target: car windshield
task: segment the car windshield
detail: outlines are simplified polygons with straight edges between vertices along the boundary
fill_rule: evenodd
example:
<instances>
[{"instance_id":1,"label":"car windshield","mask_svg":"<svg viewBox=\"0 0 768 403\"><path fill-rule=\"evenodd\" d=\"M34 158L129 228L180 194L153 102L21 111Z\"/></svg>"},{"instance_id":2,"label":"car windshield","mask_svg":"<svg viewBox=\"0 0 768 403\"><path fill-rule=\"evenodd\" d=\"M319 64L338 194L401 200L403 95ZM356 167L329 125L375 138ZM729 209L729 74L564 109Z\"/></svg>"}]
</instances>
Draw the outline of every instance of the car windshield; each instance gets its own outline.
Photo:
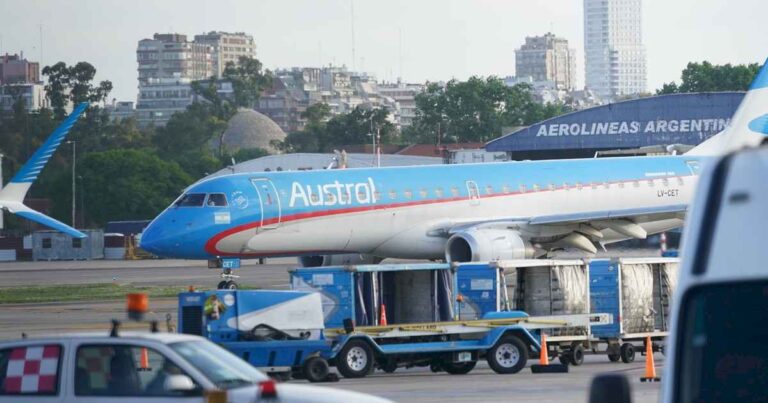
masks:
<instances>
[{"instance_id":1,"label":"car windshield","mask_svg":"<svg viewBox=\"0 0 768 403\"><path fill-rule=\"evenodd\" d=\"M195 367L219 388L226 389L257 383L268 379L267 376L230 352L214 344L206 341L187 341L170 344L170 347Z\"/></svg>"}]
</instances>

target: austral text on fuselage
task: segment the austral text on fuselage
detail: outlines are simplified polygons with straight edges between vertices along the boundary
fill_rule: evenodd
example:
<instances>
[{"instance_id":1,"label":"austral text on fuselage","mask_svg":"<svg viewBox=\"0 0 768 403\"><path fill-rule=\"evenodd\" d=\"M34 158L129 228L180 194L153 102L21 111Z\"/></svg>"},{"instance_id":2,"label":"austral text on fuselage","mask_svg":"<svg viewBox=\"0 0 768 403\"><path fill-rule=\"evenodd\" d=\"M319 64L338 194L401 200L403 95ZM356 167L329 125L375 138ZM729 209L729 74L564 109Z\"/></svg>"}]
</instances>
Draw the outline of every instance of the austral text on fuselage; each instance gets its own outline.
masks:
<instances>
[{"instance_id":1,"label":"austral text on fuselage","mask_svg":"<svg viewBox=\"0 0 768 403\"><path fill-rule=\"evenodd\" d=\"M376 202L376 189L373 179L369 177L366 182L350 183L341 183L337 180L331 183L314 185L304 185L299 182L294 181L292 184L289 206L294 207L298 203L302 206L323 206L346 205L352 204L354 200L359 204L372 204Z\"/></svg>"}]
</instances>

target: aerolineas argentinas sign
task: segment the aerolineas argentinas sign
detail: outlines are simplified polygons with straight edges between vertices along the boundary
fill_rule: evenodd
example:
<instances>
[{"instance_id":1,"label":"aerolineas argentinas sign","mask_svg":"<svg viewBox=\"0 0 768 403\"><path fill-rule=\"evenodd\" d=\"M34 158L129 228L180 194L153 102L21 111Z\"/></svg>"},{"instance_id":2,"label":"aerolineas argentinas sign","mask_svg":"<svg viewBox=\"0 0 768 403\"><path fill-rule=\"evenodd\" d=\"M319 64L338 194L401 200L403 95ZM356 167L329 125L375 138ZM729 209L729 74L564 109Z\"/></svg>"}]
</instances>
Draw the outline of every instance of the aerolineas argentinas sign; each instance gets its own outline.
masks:
<instances>
[{"instance_id":1,"label":"aerolineas argentinas sign","mask_svg":"<svg viewBox=\"0 0 768 403\"><path fill-rule=\"evenodd\" d=\"M292 184L289 206L293 207L297 205L302 206L328 206L358 204L372 204L376 202L376 189L372 178L368 177L366 182L350 183L341 183L337 180L332 183L315 185L304 185L299 182L294 181Z\"/></svg>"}]
</instances>

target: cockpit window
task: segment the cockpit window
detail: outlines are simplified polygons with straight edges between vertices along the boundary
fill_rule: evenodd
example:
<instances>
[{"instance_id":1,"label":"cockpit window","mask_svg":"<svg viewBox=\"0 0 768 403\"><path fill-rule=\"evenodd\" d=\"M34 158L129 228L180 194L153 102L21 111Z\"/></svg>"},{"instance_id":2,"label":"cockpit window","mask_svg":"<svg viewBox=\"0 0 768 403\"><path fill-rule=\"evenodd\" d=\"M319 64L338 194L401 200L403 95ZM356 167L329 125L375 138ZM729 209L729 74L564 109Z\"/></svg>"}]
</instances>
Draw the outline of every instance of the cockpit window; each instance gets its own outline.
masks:
<instances>
[{"instance_id":1,"label":"cockpit window","mask_svg":"<svg viewBox=\"0 0 768 403\"><path fill-rule=\"evenodd\" d=\"M227 201L226 196L222 193L212 193L207 196L209 197L208 198L206 204L207 206L220 207L226 207L227 205Z\"/></svg>"},{"instance_id":2,"label":"cockpit window","mask_svg":"<svg viewBox=\"0 0 768 403\"><path fill-rule=\"evenodd\" d=\"M199 207L203 206L203 203L206 195L203 193L189 193L180 198L176 203L176 207Z\"/></svg>"}]
</instances>

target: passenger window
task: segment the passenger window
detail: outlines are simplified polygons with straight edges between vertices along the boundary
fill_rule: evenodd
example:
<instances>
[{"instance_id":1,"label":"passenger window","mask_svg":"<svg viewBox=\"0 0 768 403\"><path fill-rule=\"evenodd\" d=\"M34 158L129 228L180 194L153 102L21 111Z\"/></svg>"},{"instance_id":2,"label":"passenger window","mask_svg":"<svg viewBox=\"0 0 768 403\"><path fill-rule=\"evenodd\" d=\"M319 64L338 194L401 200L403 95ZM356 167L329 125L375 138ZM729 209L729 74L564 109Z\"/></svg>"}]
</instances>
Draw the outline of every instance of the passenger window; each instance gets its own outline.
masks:
<instances>
[{"instance_id":1,"label":"passenger window","mask_svg":"<svg viewBox=\"0 0 768 403\"><path fill-rule=\"evenodd\" d=\"M310 198L312 203L318 203L319 201L319 195L315 193L311 193L311 194Z\"/></svg>"},{"instance_id":2,"label":"passenger window","mask_svg":"<svg viewBox=\"0 0 768 403\"><path fill-rule=\"evenodd\" d=\"M485 189L486 190L486 194L491 195L494 193L492 185L487 185Z\"/></svg>"},{"instance_id":3,"label":"passenger window","mask_svg":"<svg viewBox=\"0 0 768 403\"><path fill-rule=\"evenodd\" d=\"M535 192L539 190L539 186L538 184L535 184L532 186L532 190Z\"/></svg>"},{"instance_id":4,"label":"passenger window","mask_svg":"<svg viewBox=\"0 0 768 403\"><path fill-rule=\"evenodd\" d=\"M423 188L419 191L421 198L427 198L428 194L428 193L427 189Z\"/></svg>"},{"instance_id":5,"label":"passenger window","mask_svg":"<svg viewBox=\"0 0 768 403\"><path fill-rule=\"evenodd\" d=\"M62 348L57 344L16 347L0 350L0 396L15 395L27 396L58 395L60 360Z\"/></svg>"},{"instance_id":6,"label":"passenger window","mask_svg":"<svg viewBox=\"0 0 768 403\"><path fill-rule=\"evenodd\" d=\"M526 185L522 184L520 186L519 184L519 189L520 193L525 193L526 191Z\"/></svg>"},{"instance_id":7,"label":"passenger window","mask_svg":"<svg viewBox=\"0 0 768 403\"><path fill-rule=\"evenodd\" d=\"M669 185L669 180L666 178L665 177L662 181L662 185L665 187L668 187Z\"/></svg>"},{"instance_id":8,"label":"passenger window","mask_svg":"<svg viewBox=\"0 0 768 403\"><path fill-rule=\"evenodd\" d=\"M75 389L75 396L183 396L189 394L165 390L165 380L174 375L186 375L181 368L155 350L143 347L127 345L86 345L78 348L76 356Z\"/></svg>"},{"instance_id":9,"label":"passenger window","mask_svg":"<svg viewBox=\"0 0 768 403\"><path fill-rule=\"evenodd\" d=\"M451 193L454 197L458 197L460 194L459 189L455 186L451 188Z\"/></svg>"},{"instance_id":10,"label":"passenger window","mask_svg":"<svg viewBox=\"0 0 768 403\"><path fill-rule=\"evenodd\" d=\"M179 207L199 207L203 206L203 203L206 195L203 193L190 193L186 194L177 201L176 206Z\"/></svg>"},{"instance_id":11,"label":"passenger window","mask_svg":"<svg viewBox=\"0 0 768 403\"><path fill-rule=\"evenodd\" d=\"M640 185L639 181L635 181L634 180L633 185L635 188L639 188L640 186Z\"/></svg>"},{"instance_id":12,"label":"passenger window","mask_svg":"<svg viewBox=\"0 0 768 403\"><path fill-rule=\"evenodd\" d=\"M373 198L372 202L376 202L380 200L381 200L381 192L377 191L376 190L373 194Z\"/></svg>"},{"instance_id":13,"label":"passenger window","mask_svg":"<svg viewBox=\"0 0 768 403\"><path fill-rule=\"evenodd\" d=\"M506 194L509 194L510 192L510 188L508 184L504 184L502 187L502 192Z\"/></svg>"},{"instance_id":14,"label":"passenger window","mask_svg":"<svg viewBox=\"0 0 768 403\"><path fill-rule=\"evenodd\" d=\"M413 195L412 191L410 189L406 189L404 192L404 197L407 199L411 199Z\"/></svg>"},{"instance_id":15,"label":"passenger window","mask_svg":"<svg viewBox=\"0 0 768 403\"><path fill-rule=\"evenodd\" d=\"M581 182L577 182L576 185L576 187L578 190L582 190L583 186L582 186Z\"/></svg>"},{"instance_id":16,"label":"passenger window","mask_svg":"<svg viewBox=\"0 0 768 403\"><path fill-rule=\"evenodd\" d=\"M327 204L332 205L336 203L336 197L334 194L330 193L326 193L326 203L329 203Z\"/></svg>"},{"instance_id":17,"label":"passenger window","mask_svg":"<svg viewBox=\"0 0 768 403\"><path fill-rule=\"evenodd\" d=\"M596 190L598 188L598 184L594 182L591 182L590 187L591 185L591 189Z\"/></svg>"},{"instance_id":18,"label":"passenger window","mask_svg":"<svg viewBox=\"0 0 768 403\"><path fill-rule=\"evenodd\" d=\"M610 189L610 183L608 182L604 182L603 185L604 188L606 189Z\"/></svg>"},{"instance_id":19,"label":"passenger window","mask_svg":"<svg viewBox=\"0 0 768 403\"><path fill-rule=\"evenodd\" d=\"M564 181L562 188L567 191L567 190L571 190L569 188L569 183L565 182Z\"/></svg>"},{"instance_id":20,"label":"passenger window","mask_svg":"<svg viewBox=\"0 0 768 403\"><path fill-rule=\"evenodd\" d=\"M654 187L655 185L654 181L653 179L649 179L647 182L648 186L650 187Z\"/></svg>"},{"instance_id":21,"label":"passenger window","mask_svg":"<svg viewBox=\"0 0 768 403\"><path fill-rule=\"evenodd\" d=\"M684 179L682 177L678 177L677 180L677 182L679 186L683 186L684 184Z\"/></svg>"},{"instance_id":22,"label":"passenger window","mask_svg":"<svg viewBox=\"0 0 768 403\"><path fill-rule=\"evenodd\" d=\"M388 192L389 198L393 200L397 198L397 192L395 190L391 190Z\"/></svg>"},{"instance_id":23,"label":"passenger window","mask_svg":"<svg viewBox=\"0 0 768 403\"><path fill-rule=\"evenodd\" d=\"M207 205L209 206L216 207L224 207L228 206L226 196L222 193L212 193L208 195Z\"/></svg>"},{"instance_id":24,"label":"passenger window","mask_svg":"<svg viewBox=\"0 0 768 403\"><path fill-rule=\"evenodd\" d=\"M555 188L554 184L550 183L548 185L548 190L553 191L555 190Z\"/></svg>"},{"instance_id":25,"label":"passenger window","mask_svg":"<svg viewBox=\"0 0 768 403\"><path fill-rule=\"evenodd\" d=\"M444 197L444 191L442 187L439 187L435 189L435 193L438 198L440 198Z\"/></svg>"},{"instance_id":26,"label":"passenger window","mask_svg":"<svg viewBox=\"0 0 768 403\"><path fill-rule=\"evenodd\" d=\"M618 182L618 186L621 190L622 189L625 187L625 183L623 182Z\"/></svg>"}]
</instances>

